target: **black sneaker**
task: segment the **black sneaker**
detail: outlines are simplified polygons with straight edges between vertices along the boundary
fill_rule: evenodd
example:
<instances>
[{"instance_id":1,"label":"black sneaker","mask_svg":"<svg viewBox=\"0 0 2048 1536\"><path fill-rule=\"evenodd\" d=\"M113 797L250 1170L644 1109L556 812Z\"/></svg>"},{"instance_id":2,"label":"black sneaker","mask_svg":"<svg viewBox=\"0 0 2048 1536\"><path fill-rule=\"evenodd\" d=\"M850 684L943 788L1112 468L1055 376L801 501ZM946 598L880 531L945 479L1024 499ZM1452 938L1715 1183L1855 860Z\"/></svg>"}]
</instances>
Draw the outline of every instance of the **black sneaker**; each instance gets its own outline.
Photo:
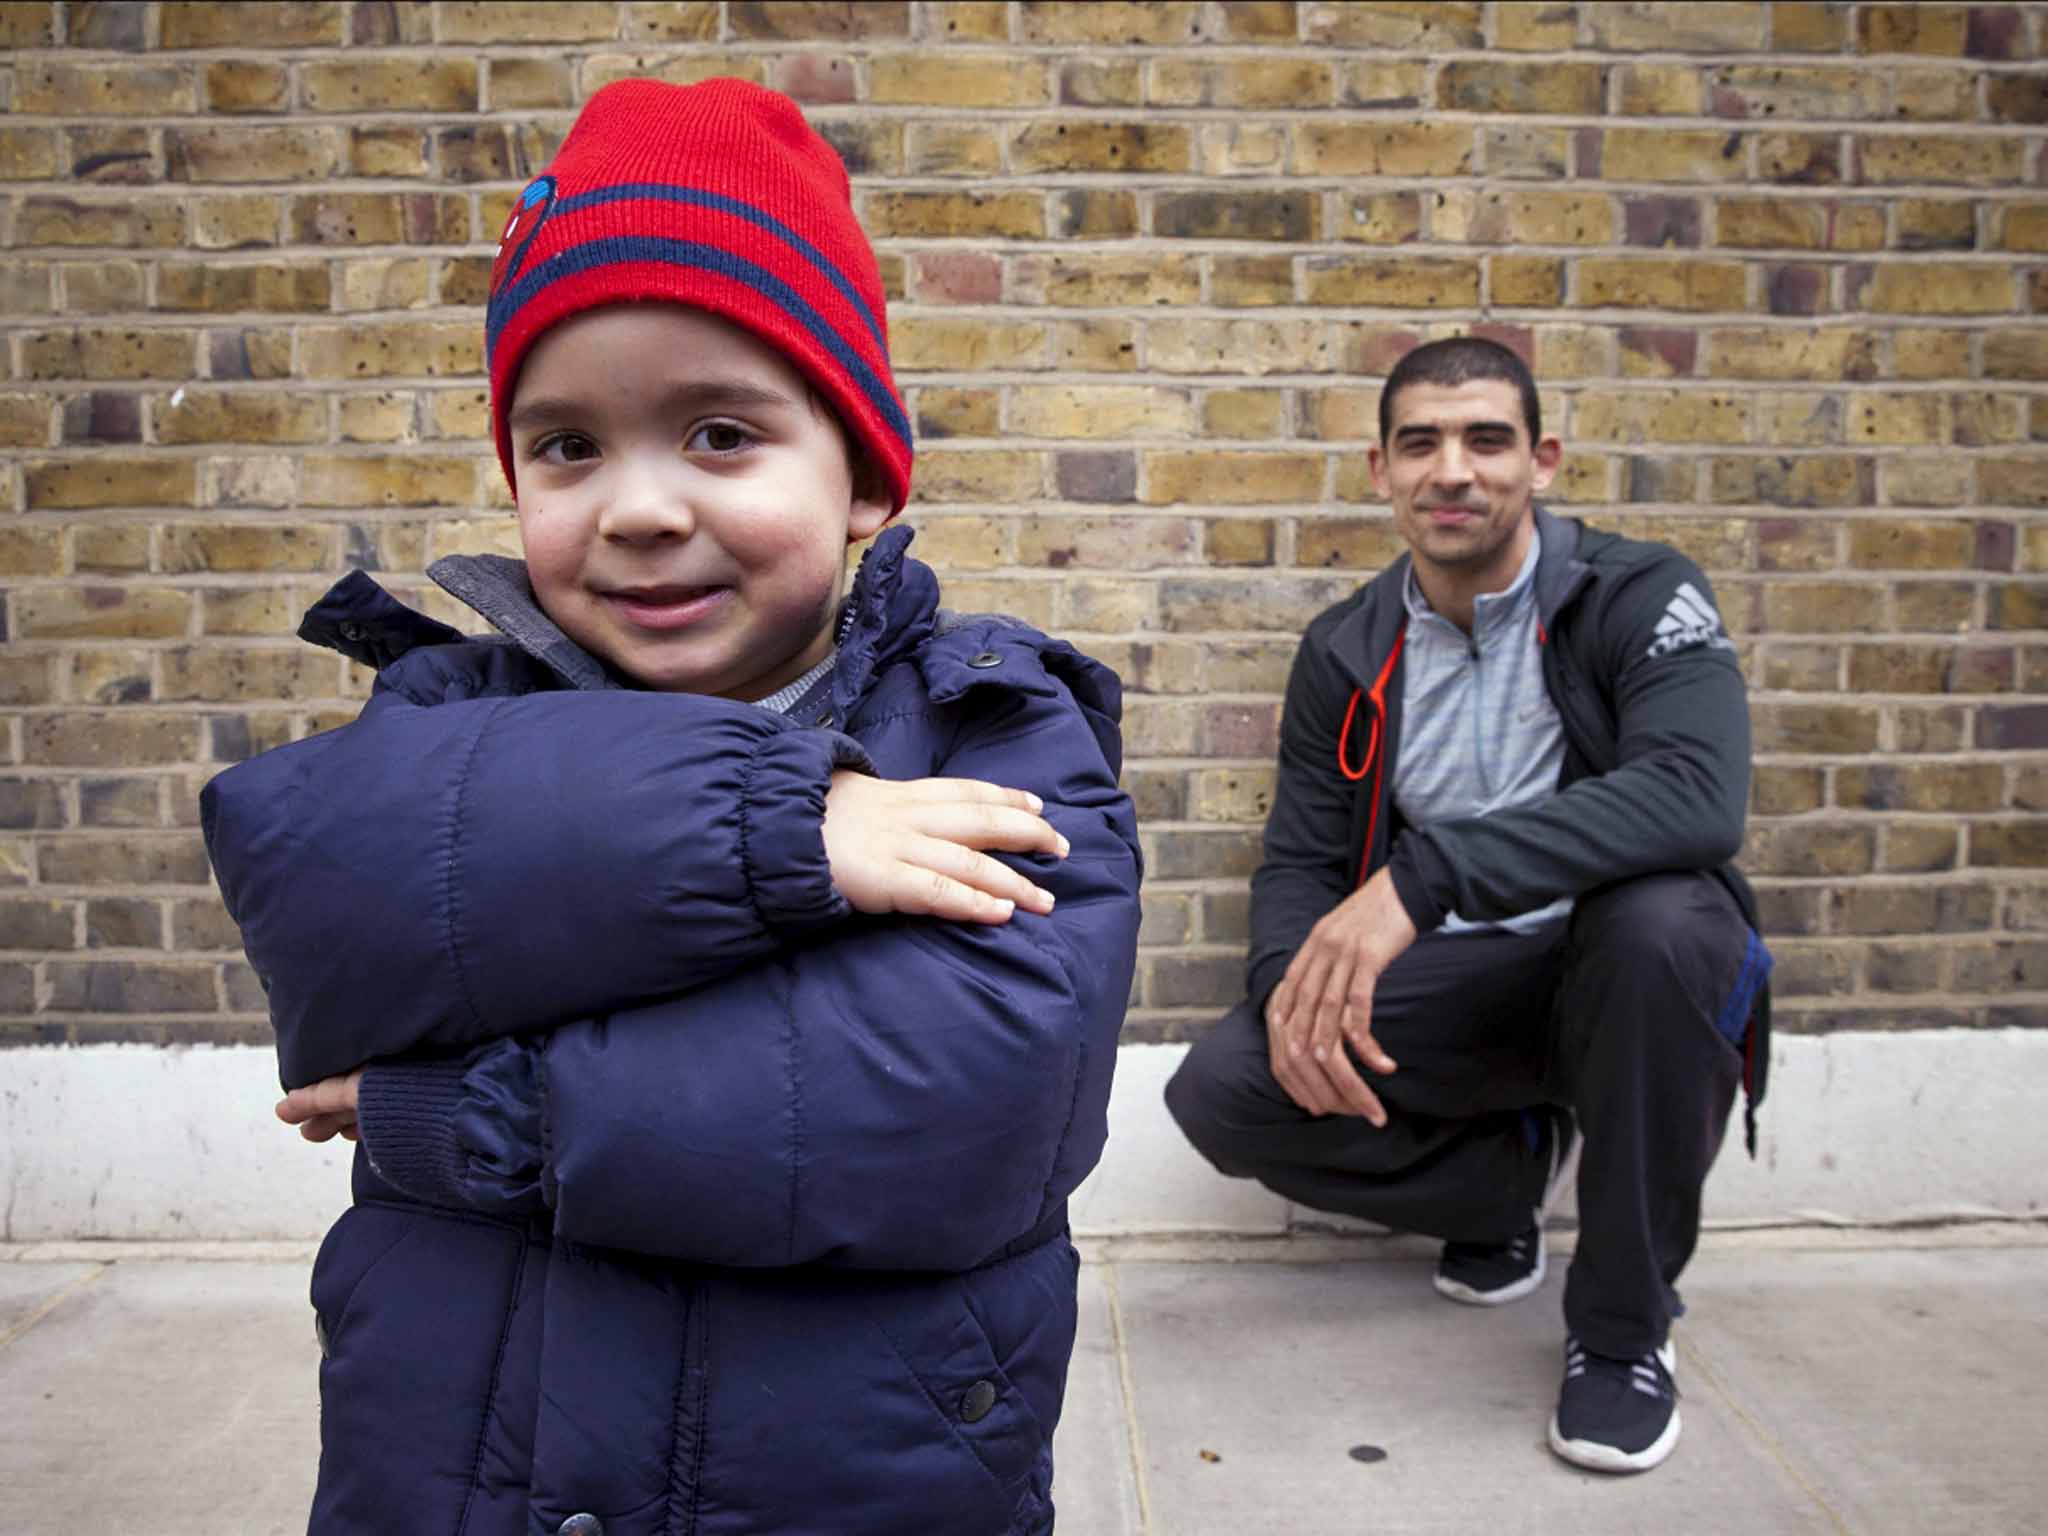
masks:
<instances>
[{"instance_id":1,"label":"black sneaker","mask_svg":"<svg viewBox=\"0 0 2048 1536\"><path fill-rule=\"evenodd\" d=\"M1558 1456L1582 1468L1611 1473L1639 1472L1658 1466L1670 1453L1680 1437L1681 1424L1673 1375L1676 1355L1670 1342L1652 1353L1630 1360L1598 1355L1584 1349L1575 1338L1567 1338L1564 1377L1557 1409L1547 1431L1550 1447Z\"/></svg>"},{"instance_id":2,"label":"black sneaker","mask_svg":"<svg viewBox=\"0 0 2048 1536\"><path fill-rule=\"evenodd\" d=\"M1434 1277L1435 1289L1447 1298L1470 1305L1495 1306L1518 1300L1539 1288L1546 1274L1547 1249L1542 1226L1552 1203L1575 1168L1579 1142L1569 1112L1552 1106L1545 1112L1544 1135L1549 1166L1544 1193L1530 1226L1503 1245L1450 1241L1444 1245Z\"/></svg>"}]
</instances>

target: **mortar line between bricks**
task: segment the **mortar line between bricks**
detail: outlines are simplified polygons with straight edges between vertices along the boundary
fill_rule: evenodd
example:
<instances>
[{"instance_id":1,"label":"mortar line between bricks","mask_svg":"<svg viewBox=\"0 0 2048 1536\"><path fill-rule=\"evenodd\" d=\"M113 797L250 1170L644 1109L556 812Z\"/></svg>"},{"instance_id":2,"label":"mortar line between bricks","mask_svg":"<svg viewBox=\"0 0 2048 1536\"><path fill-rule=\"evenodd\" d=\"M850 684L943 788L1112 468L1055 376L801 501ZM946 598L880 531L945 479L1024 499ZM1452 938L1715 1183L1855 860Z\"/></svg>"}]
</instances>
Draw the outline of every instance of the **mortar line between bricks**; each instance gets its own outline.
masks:
<instances>
[{"instance_id":1,"label":"mortar line between bricks","mask_svg":"<svg viewBox=\"0 0 2048 1536\"><path fill-rule=\"evenodd\" d=\"M1109 1307L1112 1339L1118 1371L1121 1398L1131 1460L1140 1531L1145 1536L1152 1536L1153 1529L1146 1475L1143 1436L1136 1409L1133 1375L1124 1326L1119 1283L1119 1265L1111 1263L1103 1265L1103 1276Z\"/></svg>"},{"instance_id":2,"label":"mortar line between bricks","mask_svg":"<svg viewBox=\"0 0 2048 1536\"><path fill-rule=\"evenodd\" d=\"M0 1332L0 1351L4 1351L14 1342L24 1336L72 1296L93 1283L113 1267L111 1263L102 1263L87 1273L77 1277L61 1288L20 1321Z\"/></svg>"},{"instance_id":3,"label":"mortar line between bricks","mask_svg":"<svg viewBox=\"0 0 2048 1536\"><path fill-rule=\"evenodd\" d=\"M1852 1528L1825 1495L1786 1452L1778 1437L1770 1433L1734 1396L1713 1369L1690 1336L1679 1339L1681 1350L1690 1369L1696 1372L1715 1396L1725 1405L1738 1421L1823 1513L1840 1536L1854 1536Z\"/></svg>"}]
</instances>

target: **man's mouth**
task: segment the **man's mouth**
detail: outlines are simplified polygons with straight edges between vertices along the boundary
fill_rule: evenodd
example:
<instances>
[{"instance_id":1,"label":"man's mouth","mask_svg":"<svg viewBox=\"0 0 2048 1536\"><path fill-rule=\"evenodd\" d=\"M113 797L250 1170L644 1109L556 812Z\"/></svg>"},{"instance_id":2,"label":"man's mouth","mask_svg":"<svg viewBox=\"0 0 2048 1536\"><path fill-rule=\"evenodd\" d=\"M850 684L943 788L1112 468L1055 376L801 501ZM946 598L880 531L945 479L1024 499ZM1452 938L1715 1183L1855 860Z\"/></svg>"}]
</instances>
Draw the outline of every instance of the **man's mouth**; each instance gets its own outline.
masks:
<instances>
[{"instance_id":1,"label":"man's mouth","mask_svg":"<svg viewBox=\"0 0 2048 1536\"><path fill-rule=\"evenodd\" d=\"M683 628L709 617L723 607L733 591L729 586L660 585L613 589L602 594L605 601L631 623L640 628L662 630Z\"/></svg>"}]
</instances>

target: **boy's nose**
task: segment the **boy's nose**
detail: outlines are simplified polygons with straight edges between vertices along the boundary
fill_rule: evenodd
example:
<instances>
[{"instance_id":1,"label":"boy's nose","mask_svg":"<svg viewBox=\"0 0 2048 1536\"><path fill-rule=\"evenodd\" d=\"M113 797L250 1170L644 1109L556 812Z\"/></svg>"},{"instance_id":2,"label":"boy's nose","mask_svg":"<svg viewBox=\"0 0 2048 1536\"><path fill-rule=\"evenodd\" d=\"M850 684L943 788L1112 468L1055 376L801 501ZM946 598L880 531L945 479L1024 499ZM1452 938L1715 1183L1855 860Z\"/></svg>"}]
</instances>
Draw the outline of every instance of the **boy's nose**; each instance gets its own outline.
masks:
<instances>
[{"instance_id":1,"label":"boy's nose","mask_svg":"<svg viewBox=\"0 0 2048 1536\"><path fill-rule=\"evenodd\" d=\"M614 480L613 493L607 497L599 517L598 534L608 541L633 543L686 538L695 530L695 513L687 474L678 466L626 464Z\"/></svg>"}]
</instances>

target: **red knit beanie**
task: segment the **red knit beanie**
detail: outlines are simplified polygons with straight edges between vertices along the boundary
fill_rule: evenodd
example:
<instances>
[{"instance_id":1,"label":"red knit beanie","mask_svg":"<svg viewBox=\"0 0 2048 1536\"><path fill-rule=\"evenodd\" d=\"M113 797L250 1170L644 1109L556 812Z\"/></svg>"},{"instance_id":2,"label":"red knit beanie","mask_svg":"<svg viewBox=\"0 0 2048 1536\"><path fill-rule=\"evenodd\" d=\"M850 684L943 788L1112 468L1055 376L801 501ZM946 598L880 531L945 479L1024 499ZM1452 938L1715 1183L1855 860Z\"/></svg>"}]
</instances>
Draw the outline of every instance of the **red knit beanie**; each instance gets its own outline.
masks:
<instances>
[{"instance_id":1,"label":"red knit beanie","mask_svg":"<svg viewBox=\"0 0 2048 1536\"><path fill-rule=\"evenodd\" d=\"M876 261L852 210L848 177L837 152L811 129L792 100L740 79L717 79L686 87L637 78L608 85L590 98L548 169L522 192L496 254L485 322L496 446L508 483L515 483L507 415L523 357L548 327L585 310L617 303L667 301L710 312L739 325L782 354L816 387L886 481L896 511L907 501L913 453L910 424L894 385L888 356L885 303Z\"/></svg>"}]
</instances>

